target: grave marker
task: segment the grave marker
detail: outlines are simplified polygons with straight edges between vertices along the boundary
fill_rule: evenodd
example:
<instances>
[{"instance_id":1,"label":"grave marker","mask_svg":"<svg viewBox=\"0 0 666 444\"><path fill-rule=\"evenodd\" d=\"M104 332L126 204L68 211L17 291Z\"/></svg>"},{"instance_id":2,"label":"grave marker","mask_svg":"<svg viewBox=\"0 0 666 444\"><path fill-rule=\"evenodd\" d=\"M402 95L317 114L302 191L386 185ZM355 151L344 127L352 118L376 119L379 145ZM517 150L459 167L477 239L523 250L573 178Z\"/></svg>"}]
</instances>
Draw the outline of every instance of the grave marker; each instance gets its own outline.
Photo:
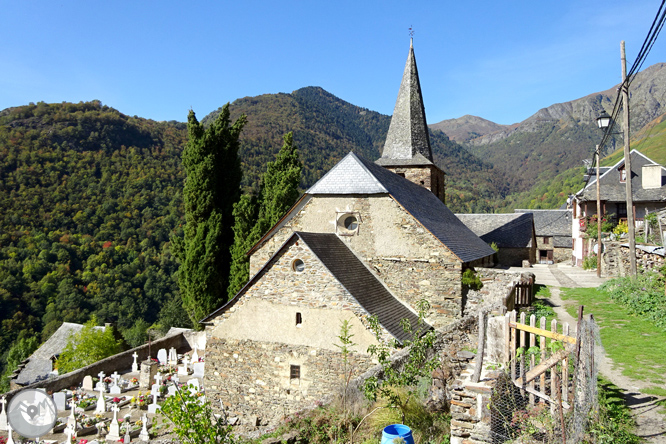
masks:
<instances>
[{"instance_id":1,"label":"grave marker","mask_svg":"<svg viewBox=\"0 0 666 444\"><path fill-rule=\"evenodd\" d=\"M66 393L62 392L57 392L53 394L53 399L55 404L58 411L66 411L67 406L66 403L67 397ZM2 430L1 425L0 423L0 430ZM1 424L1 419L0 422Z\"/></svg>"},{"instance_id":2,"label":"grave marker","mask_svg":"<svg viewBox=\"0 0 666 444\"><path fill-rule=\"evenodd\" d=\"M92 391L94 390L93 381L93 380L92 376L88 375L86 375L83 379L82 384L82 388L83 390Z\"/></svg>"},{"instance_id":3,"label":"grave marker","mask_svg":"<svg viewBox=\"0 0 666 444\"><path fill-rule=\"evenodd\" d=\"M178 375L188 376L189 372L188 366L189 360L189 359L187 355L186 354L183 358L183 366L179 366L178 369Z\"/></svg>"},{"instance_id":4,"label":"grave marker","mask_svg":"<svg viewBox=\"0 0 666 444\"><path fill-rule=\"evenodd\" d=\"M0 412L0 430L3 431L7 431L8 429L8 425L7 414L5 410L5 406L7 402L5 396L4 396L0 399L0 403L2 406ZM10 435L11 437L11 432Z\"/></svg>"},{"instance_id":5,"label":"grave marker","mask_svg":"<svg viewBox=\"0 0 666 444\"><path fill-rule=\"evenodd\" d=\"M168 356L168 364L171 365L177 365L178 361L178 358L176 350L173 346L169 349Z\"/></svg>"},{"instance_id":6,"label":"grave marker","mask_svg":"<svg viewBox=\"0 0 666 444\"><path fill-rule=\"evenodd\" d=\"M157 358L160 364L162 365L166 365L167 363L167 353L166 349L163 348L158 351Z\"/></svg>"},{"instance_id":7,"label":"grave marker","mask_svg":"<svg viewBox=\"0 0 666 444\"><path fill-rule=\"evenodd\" d=\"M109 432L106 437L107 441L116 441L120 440L120 431L119 424L117 418L117 414L119 410L118 406L114 404L112 408L113 414L113 419L109 427Z\"/></svg>"},{"instance_id":8,"label":"grave marker","mask_svg":"<svg viewBox=\"0 0 666 444\"><path fill-rule=\"evenodd\" d=\"M197 347L195 345L194 350L192 356L192 362L199 362L199 356Z\"/></svg>"},{"instance_id":9,"label":"grave marker","mask_svg":"<svg viewBox=\"0 0 666 444\"><path fill-rule=\"evenodd\" d=\"M145 413L142 417L142 429L139 435L140 440L142 441L146 441L146 442L150 441L150 437L148 433L147 427L148 421L147 415Z\"/></svg>"},{"instance_id":10,"label":"grave marker","mask_svg":"<svg viewBox=\"0 0 666 444\"><path fill-rule=\"evenodd\" d=\"M138 372L139 367L138 366L137 361L138 355L135 350L135 352L132 355L133 359L132 370L132 372Z\"/></svg>"}]
</instances>

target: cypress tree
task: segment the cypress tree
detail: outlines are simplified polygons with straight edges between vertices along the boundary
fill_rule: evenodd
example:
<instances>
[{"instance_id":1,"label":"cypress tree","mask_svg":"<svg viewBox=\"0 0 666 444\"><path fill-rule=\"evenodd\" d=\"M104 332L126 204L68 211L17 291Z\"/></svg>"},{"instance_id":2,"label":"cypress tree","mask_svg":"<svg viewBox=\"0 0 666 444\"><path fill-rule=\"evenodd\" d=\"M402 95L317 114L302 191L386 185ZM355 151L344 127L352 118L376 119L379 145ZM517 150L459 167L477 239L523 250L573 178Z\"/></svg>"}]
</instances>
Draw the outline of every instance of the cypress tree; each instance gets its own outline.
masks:
<instances>
[{"instance_id":1,"label":"cypress tree","mask_svg":"<svg viewBox=\"0 0 666 444\"><path fill-rule=\"evenodd\" d=\"M175 240L174 251L180 262L178 280L184 308L194 325L226 300L226 290L229 281L230 247L233 242L233 206L239 199L242 174L238 153L239 137L246 120L244 115L231 125L228 103L222 109L216 120L207 129L197 120L194 112L190 111L188 117L188 140L182 156L184 170L186 174L184 190L185 224L183 238Z\"/></svg>"},{"instance_id":2,"label":"cypress tree","mask_svg":"<svg viewBox=\"0 0 666 444\"><path fill-rule=\"evenodd\" d=\"M290 131L283 137L284 143L277 155L276 160L267 164L266 172L262 175L260 191L258 197L244 195L233 210L236 220L234 227L235 241L231 251L233 259L231 267L230 284L228 290L229 297L233 297L249 279L249 260L246 254L251 247L274 225L279 221L296 201L300 194L298 187L301 177L302 164L299 158L298 152L293 143L293 135Z\"/></svg>"}]
</instances>

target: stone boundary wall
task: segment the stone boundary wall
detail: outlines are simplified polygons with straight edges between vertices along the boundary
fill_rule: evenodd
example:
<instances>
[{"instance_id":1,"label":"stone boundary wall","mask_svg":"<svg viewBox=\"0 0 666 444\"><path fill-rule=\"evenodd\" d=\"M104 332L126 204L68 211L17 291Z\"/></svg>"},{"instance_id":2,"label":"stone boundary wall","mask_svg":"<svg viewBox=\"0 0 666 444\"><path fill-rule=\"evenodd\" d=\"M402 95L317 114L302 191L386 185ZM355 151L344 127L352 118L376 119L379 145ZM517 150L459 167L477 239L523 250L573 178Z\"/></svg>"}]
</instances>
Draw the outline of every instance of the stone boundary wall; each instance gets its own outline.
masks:
<instances>
[{"instance_id":1,"label":"stone boundary wall","mask_svg":"<svg viewBox=\"0 0 666 444\"><path fill-rule=\"evenodd\" d=\"M55 392L69 387L78 385L87 374L95 377L102 371L109 374L119 369L130 368L133 362L133 353L136 352L138 356L137 362L147 359L148 355L149 345L146 344L106 358L78 370L55 377L36 382L26 386L21 387L12 381L10 383L11 390L4 395L9 399L20 391L26 389L44 388L48 391ZM153 341L150 346L154 357L159 349L163 348L168 349L172 347L176 348L178 352L187 352L191 350L190 344L185 337L185 333L181 332Z\"/></svg>"},{"instance_id":2,"label":"stone boundary wall","mask_svg":"<svg viewBox=\"0 0 666 444\"><path fill-rule=\"evenodd\" d=\"M621 277L628 276L630 268L629 248L621 245L621 242L604 242L605 247L605 251L602 255L602 273L607 276L614 277ZM666 262L665 258L657 254L652 254L637 248L636 251L636 261L637 269L647 271L658 271Z\"/></svg>"},{"instance_id":3,"label":"stone boundary wall","mask_svg":"<svg viewBox=\"0 0 666 444\"><path fill-rule=\"evenodd\" d=\"M534 275L529 272L514 272L506 270L485 268L476 268L477 275L483 284L483 288L477 291L473 290L469 290L467 294L467 300L465 306L465 315L477 315L480 309L497 310L505 306L507 311L513 310L515 305L515 289L518 283L534 283Z\"/></svg>"}]
</instances>

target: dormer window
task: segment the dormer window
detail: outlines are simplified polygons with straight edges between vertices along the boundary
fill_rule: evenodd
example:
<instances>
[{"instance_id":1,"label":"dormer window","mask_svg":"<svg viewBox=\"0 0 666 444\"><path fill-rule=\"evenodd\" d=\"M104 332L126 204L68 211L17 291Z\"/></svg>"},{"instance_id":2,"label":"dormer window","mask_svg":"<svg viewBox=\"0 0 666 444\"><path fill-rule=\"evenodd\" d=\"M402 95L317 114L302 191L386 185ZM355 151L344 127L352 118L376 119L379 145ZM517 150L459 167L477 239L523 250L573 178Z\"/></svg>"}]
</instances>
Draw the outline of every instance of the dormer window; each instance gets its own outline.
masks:
<instances>
[{"instance_id":1,"label":"dormer window","mask_svg":"<svg viewBox=\"0 0 666 444\"><path fill-rule=\"evenodd\" d=\"M626 182L626 169L623 167L622 166L619 170L620 178L620 182Z\"/></svg>"}]
</instances>

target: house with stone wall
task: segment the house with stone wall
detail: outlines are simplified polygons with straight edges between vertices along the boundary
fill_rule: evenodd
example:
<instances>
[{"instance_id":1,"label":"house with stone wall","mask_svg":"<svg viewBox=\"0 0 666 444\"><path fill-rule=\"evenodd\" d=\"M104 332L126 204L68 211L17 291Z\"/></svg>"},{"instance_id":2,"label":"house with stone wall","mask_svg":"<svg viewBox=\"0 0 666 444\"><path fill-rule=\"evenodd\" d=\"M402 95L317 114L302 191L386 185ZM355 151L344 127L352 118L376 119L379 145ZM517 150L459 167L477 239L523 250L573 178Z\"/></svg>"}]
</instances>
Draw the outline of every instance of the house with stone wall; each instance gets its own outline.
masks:
<instances>
[{"instance_id":1,"label":"house with stone wall","mask_svg":"<svg viewBox=\"0 0 666 444\"><path fill-rule=\"evenodd\" d=\"M515 213L524 213L531 214L534 221L536 244L536 262L543 264L551 264L570 260L572 248L572 211L568 209L540 210L525 209L515 209Z\"/></svg>"},{"instance_id":2,"label":"house with stone wall","mask_svg":"<svg viewBox=\"0 0 666 444\"><path fill-rule=\"evenodd\" d=\"M514 266L522 266L525 261L531 264L535 263L536 253L536 242L535 229L532 214L455 214L461 221L484 241L489 245L494 244L498 247L497 258L497 265L509 267Z\"/></svg>"},{"instance_id":3,"label":"house with stone wall","mask_svg":"<svg viewBox=\"0 0 666 444\"><path fill-rule=\"evenodd\" d=\"M375 163L349 153L308 190L277 224L268 231L250 251L250 280L236 296L201 321L207 328L207 364L205 380L207 395L223 402L232 415L240 417L242 423L249 426L270 423L340 389L345 376L342 357L338 345L342 322L347 321L356 344L350 358L353 375L359 375L374 364L366 349L378 340L369 330L369 316L376 316L380 327L380 339L408 340L399 323L404 318L415 327L419 301L426 300L431 308L424 314L427 328L442 328L461 318L466 306L460 279L464 270L492 262L494 251L458 219L443 203L443 173L433 163L413 50L411 46L393 118L382 158Z\"/></svg>"}]
</instances>

